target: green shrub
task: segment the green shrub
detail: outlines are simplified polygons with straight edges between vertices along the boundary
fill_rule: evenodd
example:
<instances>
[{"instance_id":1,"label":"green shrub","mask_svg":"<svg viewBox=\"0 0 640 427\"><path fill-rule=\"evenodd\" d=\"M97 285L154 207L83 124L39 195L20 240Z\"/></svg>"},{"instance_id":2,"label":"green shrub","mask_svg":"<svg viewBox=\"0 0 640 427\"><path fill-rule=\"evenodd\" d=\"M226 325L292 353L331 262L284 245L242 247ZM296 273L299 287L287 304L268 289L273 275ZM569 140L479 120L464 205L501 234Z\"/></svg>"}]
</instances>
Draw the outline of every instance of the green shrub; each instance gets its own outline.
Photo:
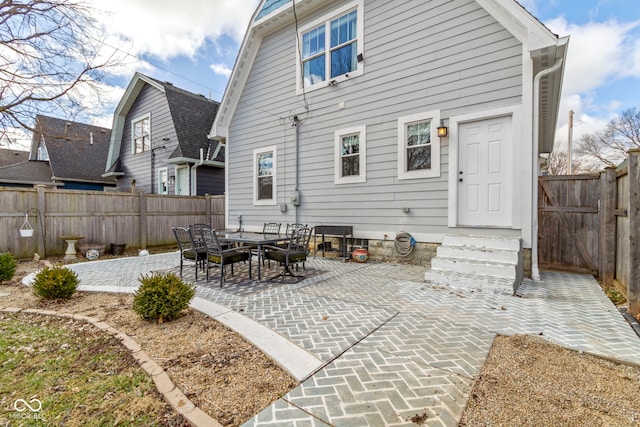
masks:
<instances>
[{"instance_id":1,"label":"green shrub","mask_svg":"<svg viewBox=\"0 0 640 427\"><path fill-rule=\"evenodd\" d=\"M7 281L12 279L15 273L17 266L17 262L11 253L0 253L0 283Z\"/></svg>"},{"instance_id":2,"label":"green shrub","mask_svg":"<svg viewBox=\"0 0 640 427\"><path fill-rule=\"evenodd\" d=\"M45 267L36 274L32 286L34 295L43 299L69 299L76 291L80 282L76 273L68 268L63 266L56 266L52 267Z\"/></svg>"},{"instance_id":3,"label":"green shrub","mask_svg":"<svg viewBox=\"0 0 640 427\"><path fill-rule=\"evenodd\" d=\"M137 313L144 319L157 321L159 323L173 319L188 307L190 301L195 295L195 287L187 283L172 273L165 274L155 274L143 276L139 279L141 285L134 294L133 309Z\"/></svg>"}]
</instances>

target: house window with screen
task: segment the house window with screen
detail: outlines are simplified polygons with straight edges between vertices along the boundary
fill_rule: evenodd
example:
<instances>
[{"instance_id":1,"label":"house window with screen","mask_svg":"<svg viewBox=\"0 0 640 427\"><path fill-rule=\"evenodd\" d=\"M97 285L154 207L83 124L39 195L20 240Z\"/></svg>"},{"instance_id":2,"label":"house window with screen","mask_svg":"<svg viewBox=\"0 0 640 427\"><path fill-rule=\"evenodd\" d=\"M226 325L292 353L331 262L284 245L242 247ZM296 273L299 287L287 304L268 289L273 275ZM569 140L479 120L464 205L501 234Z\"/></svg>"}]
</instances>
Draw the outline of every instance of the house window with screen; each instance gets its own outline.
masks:
<instances>
[{"instance_id":1,"label":"house window with screen","mask_svg":"<svg viewBox=\"0 0 640 427\"><path fill-rule=\"evenodd\" d=\"M150 130L150 118L148 115L141 118L135 119L132 123L132 133L133 149L133 153L136 154L148 151L151 147Z\"/></svg>"},{"instance_id":2,"label":"house window with screen","mask_svg":"<svg viewBox=\"0 0 640 427\"><path fill-rule=\"evenodd\" d=\"M406 179L436 177L440 175L440 143L437 133L437 123L439 123L439 112L433 111L404 117L398 119L398 179Z\"/></svg>"},{"instance_id":3,"label":"house window with screen","mask_svg":"<svg viewBox=\"0 0 640 427\"><path fill-rule=\"evenodd\" d=\"M254 150L254 204L259 205L275 205L277 200L276 193L276 147L274 146Z\"/></svg>"},{"instance_id":4,"label":"house window with screen","mask_svg":"<svg viewBox=\"0 0 640 427\"><path fill-rule=\"evenodd\" d=\"M339 130L335 132L335 183L340 184L366 182L366 126L357 127Z\"/></svg>"},{"instance_id":5,"label":"house window with screen","mask_svg":"<svg viewBox=\"0 0 640 427\"><path fill-rule=\"evenodd\" d=\"M357 3L348 5L340 10L337 15L329 16L315 22L310 26L302 30L300 38L301 42L302 84L305 89L317 87L324 87L328 82L342 80L362 73L362 68L358 60L358 54L362 45L361 36L362 32L361 17L358 16L362 8Z\"/></svg>"}]
</instances>

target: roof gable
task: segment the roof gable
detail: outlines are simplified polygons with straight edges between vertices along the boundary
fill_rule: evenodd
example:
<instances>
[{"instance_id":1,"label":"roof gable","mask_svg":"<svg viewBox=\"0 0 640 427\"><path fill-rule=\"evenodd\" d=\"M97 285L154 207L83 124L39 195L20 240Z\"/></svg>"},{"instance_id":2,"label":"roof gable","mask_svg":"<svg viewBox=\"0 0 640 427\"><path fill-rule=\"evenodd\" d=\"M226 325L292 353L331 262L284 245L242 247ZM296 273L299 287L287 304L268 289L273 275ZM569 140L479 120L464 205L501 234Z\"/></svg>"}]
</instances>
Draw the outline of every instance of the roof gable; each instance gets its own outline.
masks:
<instances>
[{"instance_id":1,"label":"roof gable","mask_svg":"<svg viewBox=\"0 0 640 427\"><path fill-rule=\"evenodd\" d=\"M136 72L128 86L114 113L114 122L106 165L105 173L113 173L119 169L118 163L123 137L123 132L127 115L145 86L150 85L163 93L167 102L176 133L177 143L178 145L171 157L192 160L200 158L200 149L212 151L210 146L212 145L207 136L217 112L219 103L203 96L179 88L168 82L163 82L140 73ZM216 159L210 157L206 159L223 161L223 157Z\"/></svg>"}]
</instances>

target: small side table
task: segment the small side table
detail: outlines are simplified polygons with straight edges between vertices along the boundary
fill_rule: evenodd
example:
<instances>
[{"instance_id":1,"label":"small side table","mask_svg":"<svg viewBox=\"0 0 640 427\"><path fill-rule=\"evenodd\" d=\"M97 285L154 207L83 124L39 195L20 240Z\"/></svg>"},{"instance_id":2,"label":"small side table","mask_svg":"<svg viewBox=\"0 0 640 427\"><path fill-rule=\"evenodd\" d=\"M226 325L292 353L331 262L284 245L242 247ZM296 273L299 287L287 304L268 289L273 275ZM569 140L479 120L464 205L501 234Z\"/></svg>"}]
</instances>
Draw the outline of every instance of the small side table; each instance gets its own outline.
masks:
<instances>
[{"instance_id":1,"label":"small side table","mask_svg":"<svg viewBox=\"0 0 640 427\"><path fill-rule=\"evenodd\" d=\"M71 236L59 236L59 238L66 241L67 246L63 260L71 260L77 258L77 253L75 247L76 242L85 238L85 236L75 236L69 235Z\"/></svg>"}]
</instances>

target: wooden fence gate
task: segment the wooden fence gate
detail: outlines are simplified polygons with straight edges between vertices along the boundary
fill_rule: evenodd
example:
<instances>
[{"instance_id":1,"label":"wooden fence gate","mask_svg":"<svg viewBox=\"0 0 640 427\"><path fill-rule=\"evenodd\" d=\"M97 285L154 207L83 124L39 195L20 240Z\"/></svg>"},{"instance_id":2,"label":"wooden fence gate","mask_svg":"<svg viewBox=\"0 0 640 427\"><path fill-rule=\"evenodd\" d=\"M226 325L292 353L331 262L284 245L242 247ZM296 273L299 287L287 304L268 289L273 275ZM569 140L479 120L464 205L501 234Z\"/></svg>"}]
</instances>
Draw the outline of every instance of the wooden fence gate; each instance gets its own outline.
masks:
<instances>
[{"instance_id":1,"label":"wooden fence gate","mask_svg":"<svg viewBox=\"0 0 640 427\"><path fill-rule=\"evenodd\" d=\"M587 272L598 276L604 285L614 287L626 295L629 313L640 317L640 148L629 150L627 160L617 168L607 168L599 174L585 175L539 177L538 210L538 252L539 266L546 268Z\"/></svg>"},{"instance_id":2,"label":"wooden fence gate","mask_svg":"<svg viewBox=\"0 0 640 427\"><path fill-rule=\"evenodd\" d=\"M554 176L539 177L539 184L538 219L539 223L538 244L539 265L543 268L567 270L597 274L599 265L599 217L600 185L600 174L590 174L588 175Z\"/></svg>"}]
</instances>

